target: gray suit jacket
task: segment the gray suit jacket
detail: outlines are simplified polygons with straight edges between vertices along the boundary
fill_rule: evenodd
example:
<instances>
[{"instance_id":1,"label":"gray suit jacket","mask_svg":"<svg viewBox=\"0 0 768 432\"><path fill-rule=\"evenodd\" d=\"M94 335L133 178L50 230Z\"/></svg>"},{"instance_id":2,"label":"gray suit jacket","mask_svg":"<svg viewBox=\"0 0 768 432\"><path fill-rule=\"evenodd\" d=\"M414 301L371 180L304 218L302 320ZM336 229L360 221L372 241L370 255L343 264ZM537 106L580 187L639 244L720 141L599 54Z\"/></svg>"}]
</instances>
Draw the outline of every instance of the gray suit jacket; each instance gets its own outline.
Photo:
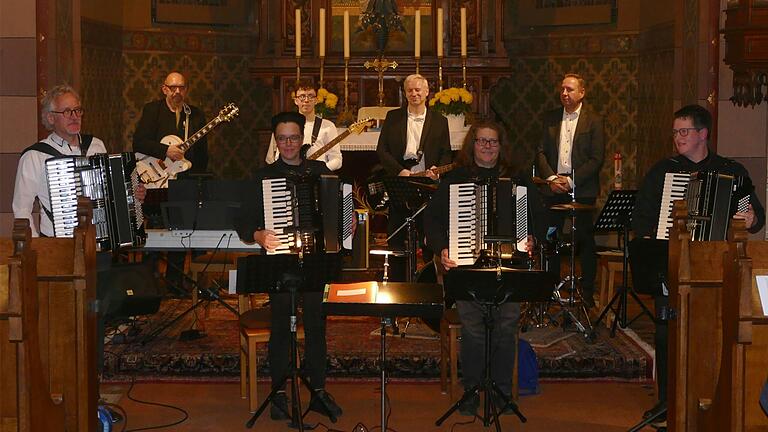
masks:
<instances>
[{"instance_id":1,"label":"gray suit jacket","mask_svg":"<svg viewBox=\"0 0 768 432\"><path fill-rule=\"evenodd\" d=\"M583 103L574 135L573 147L571 155L573 167L575 171L576 188L576 197L594 198L600 193L599 174L603 164L605 151L603 118ZM545 113L543 124L543 138L537 150L536 157L536 165L540 177L545 179L557 173L560 131L562 120L563 107Z\"/></svg>"}]
</instances>

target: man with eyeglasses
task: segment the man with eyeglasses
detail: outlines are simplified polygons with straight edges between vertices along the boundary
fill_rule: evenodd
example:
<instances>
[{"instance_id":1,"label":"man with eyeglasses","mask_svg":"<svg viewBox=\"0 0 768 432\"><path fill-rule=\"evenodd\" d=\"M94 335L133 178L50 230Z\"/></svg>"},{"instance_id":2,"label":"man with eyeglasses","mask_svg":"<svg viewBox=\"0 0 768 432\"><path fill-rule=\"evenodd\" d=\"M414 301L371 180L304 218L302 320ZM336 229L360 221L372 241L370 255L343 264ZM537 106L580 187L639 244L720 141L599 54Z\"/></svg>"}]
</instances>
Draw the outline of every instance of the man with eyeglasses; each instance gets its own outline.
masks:
<instances>
[{"instance_id":1,"label":"man with eyeglasses","mask_svg":"<svg viewBox=\"0 0 768 432\"><path fill-rule=\"evenodd\" d=\"M547 207L572 201L571 193L575 192L575 200L580 204L594 205L600 191L599 176L603 163L605 150L603 120L597 112L583 102L586 92L585 80L577 74L567 74L561 82L559 96L562 107L545 113L543 137L536 154L536 165L539 175L548 182L548 193L544 200ZM587 308L594 307L594 288L597 266L596 248L593 230L593 211L579 211L576 215L575 223L576 245L580 249L581 279L581 291L584 304ZM549 226L562 230L565 219L569 216L568 212L550 210L548 214ZM552 270L559 275L560 261L556 259L551 262Z\"/></svg>"},{"instance_id":2,"label":"man with eyeglasses","mask_svg":"<svg viewBox=\"0 0 768 432\"><path fill-rule=\"evenodd\" d=\"M83 110L79 94L71 87L66 85L59 85L49 90L41 102L41 121L45 128L52 132L44 140L24 150L18 164L12 207L15 218L29 218L33 236L54 237L50 198L45 172L45 160L55 156L90 156L107 152L104 142L98 138L81 133ZM39 228L34 221L32 211L36 200L39 201L41 210Z\"/></svg>"},{"instance_id":3,"label":"man with eyeglasses","mask_svg":"<svg viewBox=\"0 0 768 432\"><path fill-rule=\"evenodd\" d=\"M203 136L185 153L176 145L164 145L160 140L167 135L174 135L185 140L198 131L206 124L205 114L198 108L188 104L187 99L189 89L185 77L180 73L171 71L165 79L161 89L164 97L148 103L143 107L142 114L133 137L133 147L134 151L162 159L169 158L175 161L184 158L193 163L189 173L202 173L206 171L208 160L207 138Z\"/></svg>"},{"instance_id":4,"label":"man with eyeglasses","mask_svg":"<svg viewBox=\"0 0 768 432\"><path fill-rule=\"evenodd\" d=\"M84 113L79 94L69 85L58 85L47 91L41 103L41 121L45 128L52 132L43 140L34 144L23 151L17 169L12 207L15 218L24 218L29 219L33 237L54 237L50 194L47 182L45 162L51 157L66 156L91 156L108 152L103 141L91 135L81 134L82 120ZM116 306L112 299L116 289L108 284L112 258L111 252L99 252L96 257L97 277L96 296L100 303L96 331L97 370L101 374L103 367L105 316ZM39 229L34 221L32 212L36 199L41 207ZM146 190L140 186L136 193L136 198L143 202ZM110 409L113 422L122 421L122 416Z\"/></svg>"},{"instance_id":5,"label":"man with eyeglasses","mask_svg":"<svg viewBox=\"0 0 768 432\"><path fill-rule=\"evenodd\" d=\"M712 151L708 146L712 123L712 117L708 110L698 105L688 105L674 113L672 137L678 155L657 162L646 174L637 193L632 219L632 226L636 237L655 238L663 191L665 174L675 172L705 172L712 171L742 177L749 177L748 171L738 162L721 156ZM655 343L658 396L659 402L655 407L645 413L645 417L651 416L666 408L668 375L668 328L666 320L656 320ZM757 233L765 223L765 211L754 190L749 197L750 203L748 211L743 213L736 213L734 217L744 219L749 233ZM667 308L669 304L669 296L657 295L655 299L655 311L659 311ZM658 425L665 425L665 417L659 419Z\"/></svg>"},{"instance_id":6,"label":"man with eyeglasses","mask_svg":"<svg viewBox=\"0 0 768 432\"><path fill-rule=\"evenodd\" d=\"M306 118L301 114L294 112L282 112L272 117L271 124L279 155L273 163L255 171L252 192L245 194L236 228L241 240L247 243L257 243L265 250L274 250L282 244L273 231L265 229L261 180L268 178L318 178L324 174L332 174L326 165L318 160L303 160L300 151L303 142ZM316 396L310 400L309 409L325 415L327 410L336 417L341 416L342 410L325 388L327 348L326 341L326 321L321 311L324 280L308 280L308 290L300 293L303 309L302 319L305 332L305 360L304 369L309 377L309 383L316 392ZM288 373L290 342L290 295L286 292L270 292L271 330L268 346L268 354L272 385L277 386ZM272 400L270 415L273 420L289 419L288 401L284 388L280 388ZM318 257L323 252L316 252L314 259L305 254L303 275L315 274L313 267L318 262L328 262ZM238 260L238 270L243 274L250 274L241 268L247 261ZM253 261L266 257L256 256Z\"/></svg>"},{"instance_id":7,"label":"man with eyeglasses","mask_svg":"<svg viewBox=\"0 0 768 432\"><path fill-rule=\"evenodd\" d=\"M307 119L303 130L304 140L303 145L310 145L305 156L310 156L338 136L336 126L330 120L324 119L316 115L315 107L317 99L317 92L310 81L303 80L296 88L294 102L301 114ZM342 168L342 153L338 145L330 149L317 159L324 162L331 171L336 171ZM266 162L270 164L276 161L280 155L273 135L266 157Z\"/></svg>"},{"instance_id":8,"label":"man with eyeglasses","mask_svg":"<svg viewBox=\"0 0 768 432\"><path fill-rule=\"evenodd\" d=\"M188 82L180 72L171 72L166 77L161 88L164 97L148 103L143 107L142 114L133 136L133 151L163 160L167 157L175 161L185 158L193 164L190 170L179 174L179 178L192 174L201 174L207 172L208 158L207 137L203 136L185 153L176 145L165 145L161 141L166 135L175 135L184 141L201 129L207 123L203 111L196 107L188 104ZM184 252L167 252L168 264L165 279L178 290L182 291ZM143 208L149 227L162 227L160 208L161 193L151 190L149 202Z\"/></svg>"}]
</instances>

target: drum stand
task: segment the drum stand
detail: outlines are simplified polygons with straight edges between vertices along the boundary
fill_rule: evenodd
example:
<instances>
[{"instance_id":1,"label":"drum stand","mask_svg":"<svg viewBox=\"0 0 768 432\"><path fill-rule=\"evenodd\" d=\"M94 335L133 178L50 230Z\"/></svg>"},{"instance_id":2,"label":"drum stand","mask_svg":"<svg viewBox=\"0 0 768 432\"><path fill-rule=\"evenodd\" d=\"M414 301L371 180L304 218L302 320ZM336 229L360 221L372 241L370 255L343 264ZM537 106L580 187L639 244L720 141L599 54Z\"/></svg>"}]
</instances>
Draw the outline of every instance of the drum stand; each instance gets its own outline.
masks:
<instances>
[{"instance_id":1,"label":"drum stand","mask_svg":"<svg viewBox=\"0 0 768 432\"><path fill-rule=\"evenodd\" d=\"M580 287L577 284L578 281L575 275L575 253L576 227L576 211L580 208L578 203L572 201L572 203L563 205L560 209L568 209L571 222L571 235L569 261L570 268L569 273L555 288L553 292L553 299L561 309L558 315L563 315L564 327L568 319L577 329L587 340L593 340L595 336L587 309L584 303ZM560 293L560 290L568 286L568 296L564 299ZM577 314L583 314L584 319L583 323L578 319ZM553 209L557 210L556 205Z\"/></svg>"}]
</instances>

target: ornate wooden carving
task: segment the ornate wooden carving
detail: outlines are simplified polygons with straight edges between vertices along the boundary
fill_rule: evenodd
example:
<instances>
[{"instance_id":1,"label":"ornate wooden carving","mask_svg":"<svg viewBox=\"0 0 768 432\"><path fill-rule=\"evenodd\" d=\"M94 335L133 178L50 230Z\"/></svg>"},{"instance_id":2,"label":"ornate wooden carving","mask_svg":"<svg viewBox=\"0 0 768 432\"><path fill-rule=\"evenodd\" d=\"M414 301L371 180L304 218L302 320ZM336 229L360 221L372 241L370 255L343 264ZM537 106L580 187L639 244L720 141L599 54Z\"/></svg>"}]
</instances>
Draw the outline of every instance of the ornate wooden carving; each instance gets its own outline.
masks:
<instances>
[{"instance_id":1,"label":"ornate wooden carving","mask_svg":"<svg viewBox=\"0 0 768 432\"><path fill-rule=\"evenodd\" d=\"M733 95L730 100L737 106L748 106L753 107L764 101L768 101L768 39L765 29L768 24L768 8L763 1L755 0L740 0L727 3L725 27L722 32L725 38L726 48L724 61L730 66L734 73L733 82Z\"/></svg>"}]
</instances>

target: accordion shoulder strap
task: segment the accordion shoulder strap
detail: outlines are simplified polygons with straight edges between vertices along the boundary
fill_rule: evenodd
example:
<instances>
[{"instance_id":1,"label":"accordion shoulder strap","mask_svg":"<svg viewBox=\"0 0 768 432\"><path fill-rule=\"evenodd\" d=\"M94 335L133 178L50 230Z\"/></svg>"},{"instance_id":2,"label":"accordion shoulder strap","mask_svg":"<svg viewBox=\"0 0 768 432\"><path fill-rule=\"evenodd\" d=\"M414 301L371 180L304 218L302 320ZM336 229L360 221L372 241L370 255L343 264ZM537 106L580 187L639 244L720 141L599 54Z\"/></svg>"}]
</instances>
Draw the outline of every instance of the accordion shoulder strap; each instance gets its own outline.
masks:
<instances>
[{"instance_id":1,"label":"accordion shoulder strap","mask_svg":"<svg viewBox=\"0 0 768 432\"><path fill-rule=\"evenodd\" d=\"M49 145L43 142L36 142L36 143L28 147L22 151L21 156L29 151L37 151L56 157L60 156L64 156L64 155Z\"/></svg>"}]
</instances>

